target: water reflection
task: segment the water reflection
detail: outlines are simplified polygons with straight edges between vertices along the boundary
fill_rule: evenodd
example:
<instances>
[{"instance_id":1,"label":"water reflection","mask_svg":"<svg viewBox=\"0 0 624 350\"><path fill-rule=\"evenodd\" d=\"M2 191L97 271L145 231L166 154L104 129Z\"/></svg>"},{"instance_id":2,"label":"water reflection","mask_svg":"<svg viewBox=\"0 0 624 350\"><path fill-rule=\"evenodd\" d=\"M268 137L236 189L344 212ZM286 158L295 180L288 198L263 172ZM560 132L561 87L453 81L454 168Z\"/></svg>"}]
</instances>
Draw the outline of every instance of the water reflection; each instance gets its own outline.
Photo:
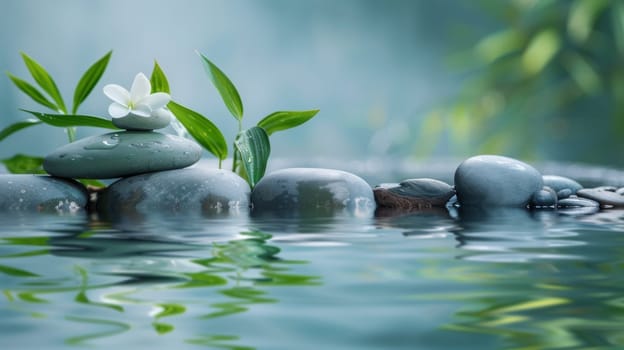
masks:
<instances>
[{"instance_id":1,"label":"water reflection","mask_svg":"<svg viewBox=\"0 0 624 350\"><path fill-rule=\"evenodd\" d=\"M221 347L246 348L238 343L237 328L229 334L205 332L211 327L185 328L193 322L204 322L245 312L256 305L279 302L266 288L285 286L316 286L322 282L319 277L293 272L306 261L279 258L280 248L268 242L273 236L257 230L240 229L245 223L230 219L227 223L217 220L207 221L196 217L172 216L165 219L159 214L131 226L133 230L122 230L128 225L128 221L108 222L82 214L71 217L43 216L3 217L0 221L0 277L6 302L0 308L9 315L0 319L0 328L17 330L15 336L30 331L33 318L53 320L57 324L63 343L72 345L93 344L109 338L127 338L148 316L153 332L160 335L181 333L173 343L183 342ZM19 339L27 344L29 338L23 335Z\"/></svg>"}]
</instances>

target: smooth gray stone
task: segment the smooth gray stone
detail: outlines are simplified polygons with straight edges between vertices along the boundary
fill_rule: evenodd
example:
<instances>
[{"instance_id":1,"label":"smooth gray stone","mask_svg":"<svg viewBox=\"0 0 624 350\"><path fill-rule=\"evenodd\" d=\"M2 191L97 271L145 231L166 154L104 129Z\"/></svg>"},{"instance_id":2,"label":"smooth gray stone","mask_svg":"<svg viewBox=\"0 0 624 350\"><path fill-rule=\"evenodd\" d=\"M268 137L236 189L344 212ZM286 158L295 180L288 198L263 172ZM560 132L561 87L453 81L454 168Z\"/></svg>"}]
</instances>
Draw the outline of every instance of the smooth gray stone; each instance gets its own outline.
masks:
<instances>
[{"instance_id":1,"label":"smooth gray stone","mask_svg":"<svg viewBox=\"0 0 624 350\"><path fill-rule=\"evenodd\" d=\"M41 175L24 175L2 174L0 178L0 210L5 211L34 211L68 213L75 212L85 208L88 202L88 194L84 186L77 182L70 180Z\"/></svg>"},{"instance_id":2,"label":"smooth gray stone","mask_svg":"<svg viewBox=\"0 0 624 350\"><path fill-rule=\"evenodd\" d=\"M544 182L544 186L548 186L558 193L565 189L569 189L571 192L571 194L576 194L577 191L583 188L578 182L572 179L566 177L555 175L545 175L542 177Z\"/></svg>"},{"instance_id":3,"label":"smooth gray stone","mask_svg":"<svg viewBox=\"0 0 624 350\"><path fill-rule=\"evenodd\" d=\"M112 123L117 127L123 129L132 130L147 131L156 129L160 129L166 127L170 124L171 118L169 113L162 112L164 113L155 113L149 117L141 117L131 113L124 117L118 118L112 118Z\"/></svg>"},{"instance_id":4,"label":"smooth gray stone","mask_svg":"<svg viewBox=\"0 0 624 350\"><path fill-rule=\"evenodd\" d=\"M558 198L557 193L551 188L545 185L542 189L534 193L531 199L531 207L556 207Z\"/></svg>"},{"instance_id":5,"label":"smooth gray stone","mask_svg":"<svg viewBox=\"0 0 624 350\"><path fill-rule=\"evenodd\" d=\"M151 211L196 212L220 214L234 214L240 212L248 212L249 204L250 187L246 181L231 171L220 169L197 168L192 168L172 170L145 174L129 177L119 180L109 186L100 196L97 206L99 212L112 215L124 214L147 213Z\"/></svg>"},{"instance_id":6,"label":"smooth gray stone","mask_svg":"<svg viewBox=\"0 0 624 350\"><path fill-rule=\"evenodd\" d=\"M411 179L405 180L398 184L382 184L373 189L374 195L378 206L392 208L414 209L419 208L426 208L436 206L444 206L455 193L453 187L441 181L427 178L422 178L418 179Z\"/></svg>"},{"instance_id":7,"label":"smooth gray stone","mask_svg":"<svg viewBox=\"0 0 624 350\"><path fill-rule=\"evenodd\" d=\"M598 202L601 206L605 206L624 207L624 196L615 192L612 192L610 189L604 190L604 187L600 187L593 189L582 189L577 192L577 196L593 200Z\"/></svg>"},{"instance_id":8,"label":"smooth gray stone","mask_svg":"<svg viewBox=\"0 0 624 350\"><path fill-rule=\"evenodd\" d=\"M252 207L255 213L270 212L287 215L330 215L338 213L346 213L358 216L370 216L374 212L375 203L372 189L364 180L353 174L338 170L315 168L289 168L276 171L267 175L257 183L251 194Z\"/></svg>"},{"instance_id":9,"label":"smooth gray stone","mask_svg":"<svg viewBox=\"0 0 624 350\"><path fill-rule=\"evenodd\" d=\"M526 207L534 193L543 187L542 175L534 167L515 159L501 156L489 155L480 155L468 159L461 163L455 173L455 187L460 205L485 206Z\"/></svg>"},{"instance_id":10,"label":"smooth gray stone","mask_svg":"<svg viewBox=\"0 0 624 350\"><path fill-rule=\"evenodd\" d=\"M585 207L599 207L599 203L593 200L575 197L569 197L571 198L566 198L558 201L558 207L564 208Z\"/></svg>"},{"instance_id":11,"label":"smooth gray stone","mask_svg":"<svg viewBox=\"0 0 624 350\"><path fill-rule=\"evenodd\" d=\"M123 177L152 172L183 168L195 163L201 158L201 147L194 142L177 136L154 132L122 131L84 138L78 141L68 144L57 149L46 157L43 165L45 170L52 175L70 178L101 179Z\"/></svg>"},{"instance_id":12,"label":"smooth gray stone","mask_svg":"<svg viewBox=\"0 0 624 350\"><path fill-rule=\"evenodd\" d=\"M618 188L615 192L621 195L624 195L624 187L620 187L622 188Z\"/></svg>"},{"instance_id":13,"label":"smooth gray stone","mask_svg":"<svg viewBox=\"0 0 624 350\"><path fill-rule=\"evenodd\" d=\"M568 188L565 188L557 192L557 195L558 199L564 199L569 197L574 194L572 190Z\"/></svg>"}]
</instances>

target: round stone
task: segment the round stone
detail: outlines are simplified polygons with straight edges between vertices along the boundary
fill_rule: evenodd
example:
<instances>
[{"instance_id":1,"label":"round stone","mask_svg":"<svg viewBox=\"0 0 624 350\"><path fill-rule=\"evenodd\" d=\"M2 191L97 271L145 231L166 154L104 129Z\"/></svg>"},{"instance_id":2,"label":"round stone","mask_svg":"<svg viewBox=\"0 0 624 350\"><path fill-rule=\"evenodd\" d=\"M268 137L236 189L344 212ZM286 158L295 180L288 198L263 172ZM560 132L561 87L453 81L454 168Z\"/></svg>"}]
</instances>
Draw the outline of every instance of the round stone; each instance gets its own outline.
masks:
<instances>
[{"instance_id":1,"label":"round stone","mask_svg":"<svg viewBox=\"0 0 624 350\"><path fill-rule=\"evenodd\" d=\"M382 184L374 188L373 192L378 206L383 207L393 208L412 209L427 208L435 206L444 206L455 193L453 187L444 182L433 179L425 178L419 179L411 179L405 180L398 184Z\"/></svg>"},{"instance_id":2,"label":"round stone","mask_svg":"<svg viewBox=\"0 0 624 350\"><path fill-rule=\"evenodd\" d=\"M118 128L137 131L146 131L164 128L170 124L171 120L171 116L170 112L162 110L162 111L154 111L150 117L143 117L130 113L127 116L119 118L112 118L112 123Z\"/></svg>"},{"instance_id":3,"label":"round stone","mask_svg":"<svg viewBox=\"0 0 624 350\"><path fill-rule=\"evenodd\" d=\"M345 213L364 216L372 215L375 208L375 203L372 189L364 180L353 174L338 170L315 168L289 168L276 171L267 175L257 183L251 194L251 199L254 212L273 212L288 215L330 215L338 213Z\"/></svg>"},{"instance_id":4,"label":"round stone","mask_svg":"<svg viewBox=\"0 0 624 350\"><path fill-rule=\"evenodd\" d=\"M565 188L557 192L557 195L558 199L564 199L569 197L574 194L573 193L572 190L568 188Z\"/></svg>"},{"instance_id":5,"label":"round stone","mask_svg":"<svg viewBox=\"0 0 624 350\"><path fill-rule=\"evenodd\" d=\"M489 155L480 155L468 159L461 163L455 173L455 187L460 205L485 206L495 206L524 207L528 204L534 193L543 187L542 175L534 167L515 159L501 156Z\"/></svg>"},{"instance_id":6,"label":"round stone","mask_svg":"<svg viewBox=\"0 0 624 350\"><path fill-rule=\"evenodd\" d=\"M75 212L84 208L88 202L88 194L85 188L80 183L70 180L40 175L16 175L2 174L0 178L0 211L30 211L53 212L68 213Z\"/></svg>"},{"instance_id":7,"label":"round stone","mask_svg":"<svg viewBox=\"0 0 624 350\"><path fill-rule=\"evenodd\" d=\"M43 164L44 168L49 174L61 177L94 179L117 178L151 172L183 168L195 163L201 158L201 148L194 142L177 136L152 132L123 131L88 137L66 145L57 149L46 157Z\"/></svg>"},{"instance_id":8,"label":"round stone","mask_svg":"<svg viewBox=\"0 0 624 350\"><path fill-rule=\"evenodd\" d=\"M574 194L579 190L583 188L579 183L572 179L566 177L555 175L545 175L541 178L543 178L544 185L549 187L559 194L561 192L562 196L568 193L568 191L563 191L568 189L570 194L566 196L567 197ZM560 199L565 197L559 197Z\"/></svg>"},{"instance_id":9,"label":"round stone","mask_svg":"<svg viewBox=\"0 0 624 350\"><path fill-rule=\"evenodd\" d=\"M582 189L577 192L577 196L593 200L597 202L602 206L624 207L624 196L615 192L616 191L611 191L611 188L605 190L603 186L602 188L587 189Z\"/></svg>"},{"instance_id":10,"label":"round stone","mask_svg":"<svg viewBox=\"0 0 624 350\"><path fill-rule=\"evenodd\" d=\"M542 207L556 207L558 198L557 193L551 188L545 185L542 189L534 193L531 199L531 206L539 208Z\"/></svg>"},{"instance_id":11,"label":"round stone","mask_svg":"<svg viewBox=\"0 0 624 350\"><path fill-rule=\"evenodd\" d=\"M221 169L195 168L179 169L145 174L124 178L110 185L100 196L97 207L101 213L112 215L119 215L139 213L147 213L151 211L196 212L222 214L231 214L243 211L247 212L249 208L250 187L246 181L231 171Z\"/></svg>"}]
</instances>

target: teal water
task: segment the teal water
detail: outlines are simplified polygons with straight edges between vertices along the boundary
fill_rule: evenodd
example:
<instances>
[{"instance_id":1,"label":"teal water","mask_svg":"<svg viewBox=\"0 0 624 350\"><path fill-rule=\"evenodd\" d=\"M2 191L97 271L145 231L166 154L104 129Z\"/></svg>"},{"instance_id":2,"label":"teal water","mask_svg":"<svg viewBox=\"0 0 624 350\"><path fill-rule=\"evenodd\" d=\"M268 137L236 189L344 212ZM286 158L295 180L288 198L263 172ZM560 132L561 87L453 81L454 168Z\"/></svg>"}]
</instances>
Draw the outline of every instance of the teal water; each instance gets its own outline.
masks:
<instances>
[{"instance_id":1,"label":"teal water","mask_svg":"<svg viewBox=\"0 0 624 350\"><path fill-rule=\"evenodd\" d=\"M605 210L594 213L544 211L532 212L519 209L488 211L427 211L408 214L382 213L375 217L344 216L299 218L257 217L242 214L229 217L184 216L161 213L106 222L83 213L70 216L13 213L0 216L0 349L156 349L578 349L624 349L624 210Z\"/></svg>"}]
</instances>

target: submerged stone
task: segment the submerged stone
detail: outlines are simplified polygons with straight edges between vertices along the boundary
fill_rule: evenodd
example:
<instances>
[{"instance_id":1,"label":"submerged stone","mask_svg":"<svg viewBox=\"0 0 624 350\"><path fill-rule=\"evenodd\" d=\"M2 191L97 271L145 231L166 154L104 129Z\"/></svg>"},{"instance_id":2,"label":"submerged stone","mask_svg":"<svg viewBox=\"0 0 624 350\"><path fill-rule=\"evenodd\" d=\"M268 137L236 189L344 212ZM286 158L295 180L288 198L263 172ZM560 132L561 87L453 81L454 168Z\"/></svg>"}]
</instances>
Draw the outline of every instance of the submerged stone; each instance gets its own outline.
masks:
<instances>
[{"instance_id":1,"label":"submerged stone","mask_svg":"<svg viewBox=\"0 0 624 350\"><path fill-rule=\"evenodd\" d=\"M614 188L610 187L608 188L602 187L597 188L579 190L577 193L578 196L596 201L602 206L624 207L624 196L616 192Z\"/></svg>"},{"instance_id":2,"label":"submerged stone","mask_svg":"<svg viewBox=\"0 0 624 350\"><path fill-rule=\"evenodd\" d=\"M105 214L124 214L145 213L156 210L161 211L187 212L198 211L205 213L233 213L241 211L248 211L249 203L250 188L246 181L231 171L220 169L210 169L198 167L150 173L124 178L110 185L100 196L97 207L99 211Z\"/></svg>"},{"instance_id":3,"label":"submerged stone","mask_svg":"<svg viewBox=\"0 0 624 350\"><path fill-rule=\"evenodd\" d=\"M455 173L455 187L460 205L526 207L534 193L543 187L542 175L534 167L515 159L501 156L489 155L480 155L468 159L459 165Z\"/></svg>"},{"instance_id":4,"label":"submerged stone","mask_svg":"<svg viewBox=\"0 0 624 350\"><path fill-rule=\"evenodd\" d=\"M54 212L68 213L80 210L86 206L88 202L88 194L85 188L80 183L70 180L41 175L6 175L4 174L0 176L0 210L5 211L31 211Z\"/></svg>"},{"instance_id":5,"label":"submerged stone","mask_svg":"<svg viewBox=\"0 0 624 350\"><path fill-rule=\"evenodd\" d=\"M45 170L52 175L61 177L95 179L100 179L122 177L151 172L183 168L195 163L201 158L201 148L194 142L177 136L152 132L123 131L88 137L61 147L57 149L46 157L43 165Z\"/></svg>"},{"instance_id":6,"label":"submerged stone","mask_svg":"<svg viewBox=\"0 0 624 350\"><path fill-rule=\"evenodd\" d=\"M551 187L558 195L560 199L568 197L575 194L579 190L583 188L579 183L572 179L566 177L555 175L543 175L544 186Z\"/></svg>"},{"instance_id":7,"label":"submerged stone","mask_svg":"<svg viewBox=\"0 0 624 350\"><path fill-rule=\"evenodd\" d=\"M437 206L445 206L449 199L455 195L453 187L441 181L427 178L413 179L405 180L398 184L382 184L373 189L374 195L378 206L391 208L412 209L427 208Z\"/></svg>"},{"instance_id":8,"label":"submerged stone","mask_svg":"<svg viewBox=\"0 0 624 350\"><path fill-rule=\"evenodd\" d=\"M267 175L257 183L251 194L251 199L254 212L274 212L289 215L329 215L342 212L346 212L351 214L367 216L372 214L375 208L375 203L372 189L364 180L353 174L338 170L315 168L290 168L276 171Z\"/></svg>"}]
</instances>

